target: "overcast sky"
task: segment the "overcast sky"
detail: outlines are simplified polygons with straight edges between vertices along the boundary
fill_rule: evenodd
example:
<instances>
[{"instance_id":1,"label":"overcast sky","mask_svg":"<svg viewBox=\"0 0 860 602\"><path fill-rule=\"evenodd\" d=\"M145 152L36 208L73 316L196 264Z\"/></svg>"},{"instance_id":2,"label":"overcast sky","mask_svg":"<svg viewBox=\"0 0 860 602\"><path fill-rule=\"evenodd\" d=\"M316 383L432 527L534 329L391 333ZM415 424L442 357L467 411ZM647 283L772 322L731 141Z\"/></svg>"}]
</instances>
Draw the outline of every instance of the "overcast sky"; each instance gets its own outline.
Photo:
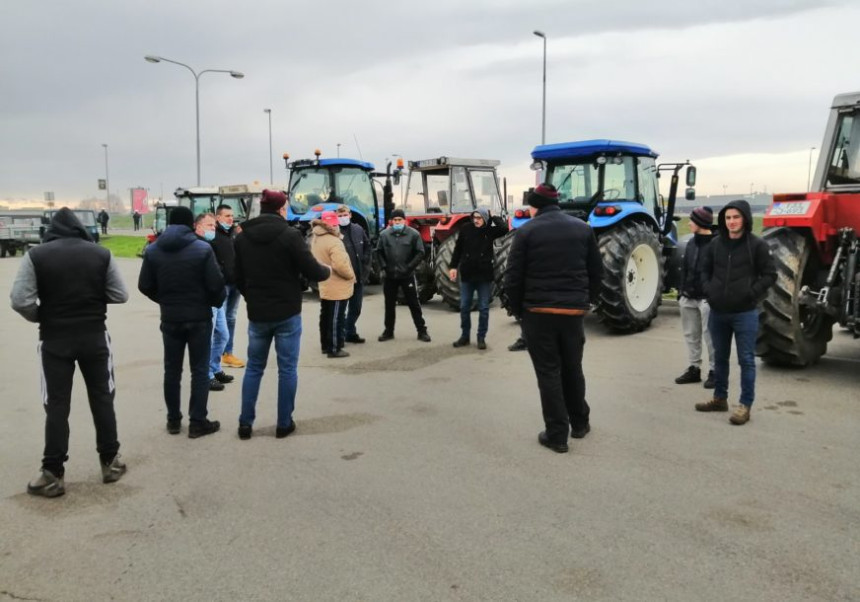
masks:
<instances>
[{"instance_id":1,"label":"overcast sky","mask_svg":"<svg viewBox=\"0 0 860 602\"><path fill-rule=\"evenodd\" d=\"M309 158L317 147L327 156L340 155L368 160L380 167L394 153L411 160L443 156L499 159L512 195L531 183L529 152L541 139L542 41L531 32L537 28L547 34L547 143L608 137L648 144L669 161L690 159L699 167L698 195L805 190L811 147L820 147L830 101L838 93L860 89L860 55L856 47L860 0L620 0L604 2L571 0L435 0L430 3L334 0L329 2L161 0L4 0L0 5L0 200L40 199L51 190L60 203L101 196L96 181L105 177L105 143L108 147L110 186L128 204L128 188L142 185L153 198L196 183L194 77L182 66L144 62L144 54L160 55L195 68L243 71L244 80L210 72L199 78L202 184L269 183L268 117L262 109L271 107L275 184L286 184L282 153Z\"/></svg>"}]
</instances>

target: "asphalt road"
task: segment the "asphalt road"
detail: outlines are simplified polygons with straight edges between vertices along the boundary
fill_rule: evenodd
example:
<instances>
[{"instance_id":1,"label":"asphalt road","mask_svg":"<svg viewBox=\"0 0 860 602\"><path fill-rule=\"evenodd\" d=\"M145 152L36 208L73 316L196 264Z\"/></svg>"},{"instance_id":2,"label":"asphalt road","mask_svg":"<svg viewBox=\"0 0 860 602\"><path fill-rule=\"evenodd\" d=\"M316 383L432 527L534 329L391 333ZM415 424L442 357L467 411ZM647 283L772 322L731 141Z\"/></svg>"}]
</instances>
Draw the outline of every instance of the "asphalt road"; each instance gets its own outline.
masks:
<instances>
[{"instance_id":1,"label":"asphalt road","mask_svg":"<svg viewBox=\"0 0 860 602\"><path fill-rule=\"evenodd\" d=\"M553 454L535 442L542 425L534 375L527 354L506 351L519 329L494 307L486 352L450 347L458 334L458 317L435 301L424 308L433 343L417 342L406 307L400 307L395 341L376 343L382 321L382 294L371 289L359 327L368 344L348 347L352 357L330 361L318 353L317 301L307 296L295 435L274 439L276 374L271 369L264 379L254 438L241 442L236 436L240 380L210 397L210 416L223 422L222 432L196 440L165 434L158 308L135 291L128 305L110 307L109 328L114 342L119 432L129 472L118 484L102 485L83 381L76 376L65 496L50 501L25 494L26 483L39 470L43 424L35 350L38 332L3 303L1 326L3 375L0 390L0 600L716 600L860 600L860 343L837 331L826 359L805 372L761 368L751 423L739 428L728 424L728 414L698 414L691 407L708 395L699 385L676 386L672 380L687 366L676 307L664 307L650 330L633 336L610 336L589 316L585 364L593 431L564 455ZM0 291L6 300L20 258L0 260ZM139 259L119 260L131 289L135 289ZM240 309L237 350L245 348L245 308ZM730 396L737 398L737 366Z\"/></svg>"}]
</instances>

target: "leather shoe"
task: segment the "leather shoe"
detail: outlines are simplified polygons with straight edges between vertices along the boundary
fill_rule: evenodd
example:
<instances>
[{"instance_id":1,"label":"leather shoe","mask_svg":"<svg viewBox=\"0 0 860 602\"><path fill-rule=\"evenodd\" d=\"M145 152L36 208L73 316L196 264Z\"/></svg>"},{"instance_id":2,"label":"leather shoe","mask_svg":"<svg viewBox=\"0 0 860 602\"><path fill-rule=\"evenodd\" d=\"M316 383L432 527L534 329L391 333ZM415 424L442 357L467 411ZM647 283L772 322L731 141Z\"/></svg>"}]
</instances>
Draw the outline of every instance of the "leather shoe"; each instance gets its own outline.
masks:
<instances>
[{"instance_id":1,"label":"leather shoe","mask_svg":"<svg viewBox=\"0 0 860 602\"><path fill-rule=\"evenodd\" d=\"M327 352L327 357L331 359L334 358L343 358L348 357L351 355L349 353L341 349L331 352Z\"/></svg>"},{"instance_id":2,"label":"leather shoe","mask_svg":"<svg viewBox=\"0 0 860 602\"><path fill-rule=\"evenodd\" d=\"M188 437L193 439L212 434L220 430L220 421L212 421L206 420L202 422L190 422L188 430Z\"/></svg>"},{"instance_id":3,"label":"leather shoe","mask_svg":"<svg viewBox=\"0 0 860 602\"><path fill-rule=\"evenodd\" d=\"M378 338L379 343L380 342L384 342L390 340L394 338L394 332L384 331Z\"/></svg>"},{"instance_id":4,"label":"leather shoe","mask_svg":"<svg viewBox=\"0 0 860 602\"><path fill-rule=\"evenodd\" d=\"M168 420L166 427L168 433L172 435L179 434L181 431L181 420Z\"/></svg>"},{"instance_id":5,"label":"leather shoe","mask_svg":"<svg viewBox=\"0 0 860 602\"><path fill-rule=\"evenodd\" d=\"M571 428L571 437L577 439L581 439L585 437L590 431L590 425L591 424L587 423L583 426L576 427L572 425Z\"/></svg>"},{"instance_id":6,"label":"leather shoe","mask_svg":"<svg viewBox=\"0 0 860 602\"><path fill-rule=\"evenodd\" d=\"M212 378L209 382L209 391L222 391L225 389L225 385L216 379L218 378Z\"/></svg>"},{"instance_id":7,"label":"leather shoe","mask_svg":"<svg viewBox=\"0 0 860 602\"><path fill-rule=\"evenodd\" d=\"M231 383L234 379L233 375L229 375L222 371L220 372L214 373L214 378L219 382L224 384Z\"/></svg>"},{"instance_id":8,"label":"leather shoe","mask_svg":"<svg viewBox=\"0 0 860 602\"><path fill-rule=\"evenodd\" d=\"M469 339L464 337L461 337L451 345L456 348L460 348L461 347L468 346L470 343Z\"/></svg>"},{"instance_id":9,"label":"leather shoe","mask_svg":"<svg viewBox=\"0 0 860 602\"><path fill-rule=\"evenodd\" d=\"M545 431L538 434L538 440L541 445L557 453L567 453L569 450L567 443L554 443L549 440L547 436Z\"/></svg>"},{"instance_id":10,"label":"leather shoe","mask_svg":"<svg viewBox=\"0 0 860 602\"><path fill-rule=\"evenodd\" d=\"M296 425L295 421L292 421L289 426L285 427L276 427L276 438L285 438L296 430Z\"/></svg>"},{"instance_id":11,"label":"leather shoe","mask_svg":"<svg viewBox=\"0 0 860 602\"><path fill-rule=\"evenodd\" d=\"M431 342L431 338L427 332L423 331L418 333L417 338L419 341L426 342Z\"/></svg>"},{"instance_id":12,"label":"leather shoe","mask_svg":"<svg viewBox=\"0 0 860 602\"><path fill-rule=\"evenodd\" d=\"M345 341L349 343L360 344L361 344L365 343L366 339L356 334L357 335L352 335L345 338Z\"/></svg>"},{"instance_id":13,"label":"leather shoe","mask_svg":"<svg viewBox=\"0 0 860 602\"><path fill-rule=\"evenodd\" d=\"M512 344L508 346L508 350L513 352L514 351L522 351L527 349L527 345L522 337L520 337Z\"/></svg>"}]
</instances>

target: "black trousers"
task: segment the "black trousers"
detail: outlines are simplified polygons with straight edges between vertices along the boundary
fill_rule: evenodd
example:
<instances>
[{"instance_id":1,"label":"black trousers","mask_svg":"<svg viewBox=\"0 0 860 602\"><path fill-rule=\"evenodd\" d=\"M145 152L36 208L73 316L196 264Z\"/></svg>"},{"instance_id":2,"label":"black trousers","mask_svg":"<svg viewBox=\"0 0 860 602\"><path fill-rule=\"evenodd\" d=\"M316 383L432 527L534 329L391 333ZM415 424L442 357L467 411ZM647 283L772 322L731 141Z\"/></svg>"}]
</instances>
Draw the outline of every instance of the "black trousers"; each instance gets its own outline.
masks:
<instances>
[{"instance_id":1,"label":"black trousers","mask_svg":"<svg viewBox=\"0 0 860 602\"><path fill-rule=\"evenodd\" d=\"M418 297L416 280L414 275L404 279L385 278L383 288L385 309L384 320L384 327L386 332L394 332L398 291L402 290L406 303L409 307L414 324L418 333L426 332L426 327Z\"/></svg>"},{"instance_id":2,"label":"black trousers","mask_svg":"<svg viewBox=\"0 0 860 602\"><path fill-rule=\"evenodd\" d=\"M107 331L99 331L88 335L40 341L38 349L42 368L42 398L46 414L44 455L41 466L58 476L64 475L64 462L68 459L70 402L76 361L80 369L86 385L88 398L96 433L96 448L103 463L111 462L119 448L114 407L115 385L110 339Z\"/></svg>"},{"instance_id":3,"label":"black trousers","mask_svg":"<svg viewBox=\"0 0 860 602\"><path fill-rule=\"evenodd\" d=\"M320 321L319 325L321 340L321 348L323 353L331 353L340 350L344 347L346 326L346 313L349 303L349 299L343 300L327 300L321 299L320 304Z\"/></svg>"},{"instance_id":4,"label":"black trousers","mask_svg":"<svg viewBox=\"0 0 860 602\"><path fill-rule=\"evenodd\" d=\"M580 428L588 424L590 409L585 399L585 380L582 368L582 362L585 339L584 334L584 316L573 316L536 313L525 311L522 320L522 328L537 378L547 436L552 443L566 443L570 427Z\"/></svg>"},{"instance_id":5,"label":"black trousers","mask_svg":"<svg viewBox=\"0 0 860 602\"><path fill-rule=\"evenodd\" d=\"M191 389L189 405L189 418L191 422L202 422L206 420L209 388L208 374L211 346L212 322L211 318L207 320L188 322L161 322L164 350L164 374L163 389L168 421L181 420L181 380L183 369L185 348L188 348L189 363L191 374Z\"/></svg>"}]
</instances>

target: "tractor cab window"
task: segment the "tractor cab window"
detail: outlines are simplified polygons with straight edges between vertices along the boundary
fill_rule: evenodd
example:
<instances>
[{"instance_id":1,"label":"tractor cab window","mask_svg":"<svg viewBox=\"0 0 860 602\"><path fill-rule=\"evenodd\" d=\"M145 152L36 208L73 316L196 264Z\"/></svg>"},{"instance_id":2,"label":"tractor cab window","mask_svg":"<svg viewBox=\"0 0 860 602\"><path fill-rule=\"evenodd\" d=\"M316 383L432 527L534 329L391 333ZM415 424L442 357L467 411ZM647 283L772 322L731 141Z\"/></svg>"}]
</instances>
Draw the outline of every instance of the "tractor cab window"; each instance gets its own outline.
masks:
<instances>
[{"instance_id":1,"label":"tractor cab window","mask_svg":"<svg viewBox=\"0 0 860 602\"><path fill-rule=\"evenodd\" d=\"M636 200L636 185L635 176L634 157L627 156L607 158L605 166L604 178L603 195L602 200L608 201L617 200Z\"/></svg>"},{"instance_id":2,"label":"tractor cab window","mask_svg":"<svg viewBox=\"0 0 860 602\"><path fill-rule=\"evenodd\" d=\"M500 195L496 178L494 172L490 170L471 170L470 173L475 200L475 208L482 207L488 209L492 215L500 215L502 210Z\"/></svg>"},{"instance_id":3,"label":"tractor cab window","mask_svg":"<svg viewBox=\"0 0 860 602\"><path fill-rule=\"evenodd\" d=\"M334 173L335 187L335 194L340 202L351 207L358 212L366 216L371 216L374 212L374 196L371 178L367 172L358 168L342 168Z\"/></svg>"},{"instance_id":4,"label":"tractor cab window","mask_svg":"<svg viewBox=\"0 0 860 602\"><path fill-rule=\"evenodd\" d=\"M860 183L860 119L856 113L841 114L836 131L835 142L827 174L827 185L840 185Z\"/></svg>"},{"instance_id":5,"label":"tractor cab window","mask_svg":"<svg viewBox=\"0 0 860 602\"><path fill-rule=\"evenodd\" d=\"M195 218L199 215L206 213L214 213L221 199L216 195L200 195L194 196L183 197L179 199L179 204L188 207L192 212Z\"/></svg>"},{"instance_id":6,"label":"tractor cab window","mask_svg":"<svg viewBox=\"0 0 860 602\"><path fill-rule=\"evenodd\" d=\"M452 193L453 197L451 205L451 213L470 213L474 207L472 195L469 185L465 168L461 167L454 167L452 170Z\"/></svg>"},{"instance_id":7,"label":"tractor cab window","mask_svg":"<svg viewBox=\"0 0 860 602\"><path fill-rule=\"evenodd\" d=\"M639 200L648 211L653 213L658 206L659 198L659 194L656 175L657 172L655 159L649 157L639 157L637 170L638 180Z\"/></svg>"},{"instance_id":8,"label":"tractor cab window","mask_svg":"<svg viewBox=\"0 0 860 602\"><path fill-rule=\"evenodd\" d=\"M308 208L324 202L328 199L330 191L330 179L328 169L304 169L291 175L289 195L292 211L298 214L304 214Z\"/></svg>"},{"instance_id":9,"label":"tractor cab window","mask_svg":"<svg viewBox=\"0 0 860 602\"><path fill-rule=\"evenodd\" d=\"M584 164L572 164L552 166L548 175L548 183L552 184L559 192L561 202L574 202L581 203L590 201L592 197L598 190L598 165L594 162Z\"/></svg>"},{"instance_id":10,"label":"tractor cab window","mask_svg":"<svg viewBox=\"0 0 860 602\"><path fill-rule=\"evenodd\" d=\"M426 212L441 213L449 213L449 200L448 198L450 179L447 171L440 174L426 173L426 190L427 194L426 201L426 206L422 209Z\"/></svg>"}]
</instances>

